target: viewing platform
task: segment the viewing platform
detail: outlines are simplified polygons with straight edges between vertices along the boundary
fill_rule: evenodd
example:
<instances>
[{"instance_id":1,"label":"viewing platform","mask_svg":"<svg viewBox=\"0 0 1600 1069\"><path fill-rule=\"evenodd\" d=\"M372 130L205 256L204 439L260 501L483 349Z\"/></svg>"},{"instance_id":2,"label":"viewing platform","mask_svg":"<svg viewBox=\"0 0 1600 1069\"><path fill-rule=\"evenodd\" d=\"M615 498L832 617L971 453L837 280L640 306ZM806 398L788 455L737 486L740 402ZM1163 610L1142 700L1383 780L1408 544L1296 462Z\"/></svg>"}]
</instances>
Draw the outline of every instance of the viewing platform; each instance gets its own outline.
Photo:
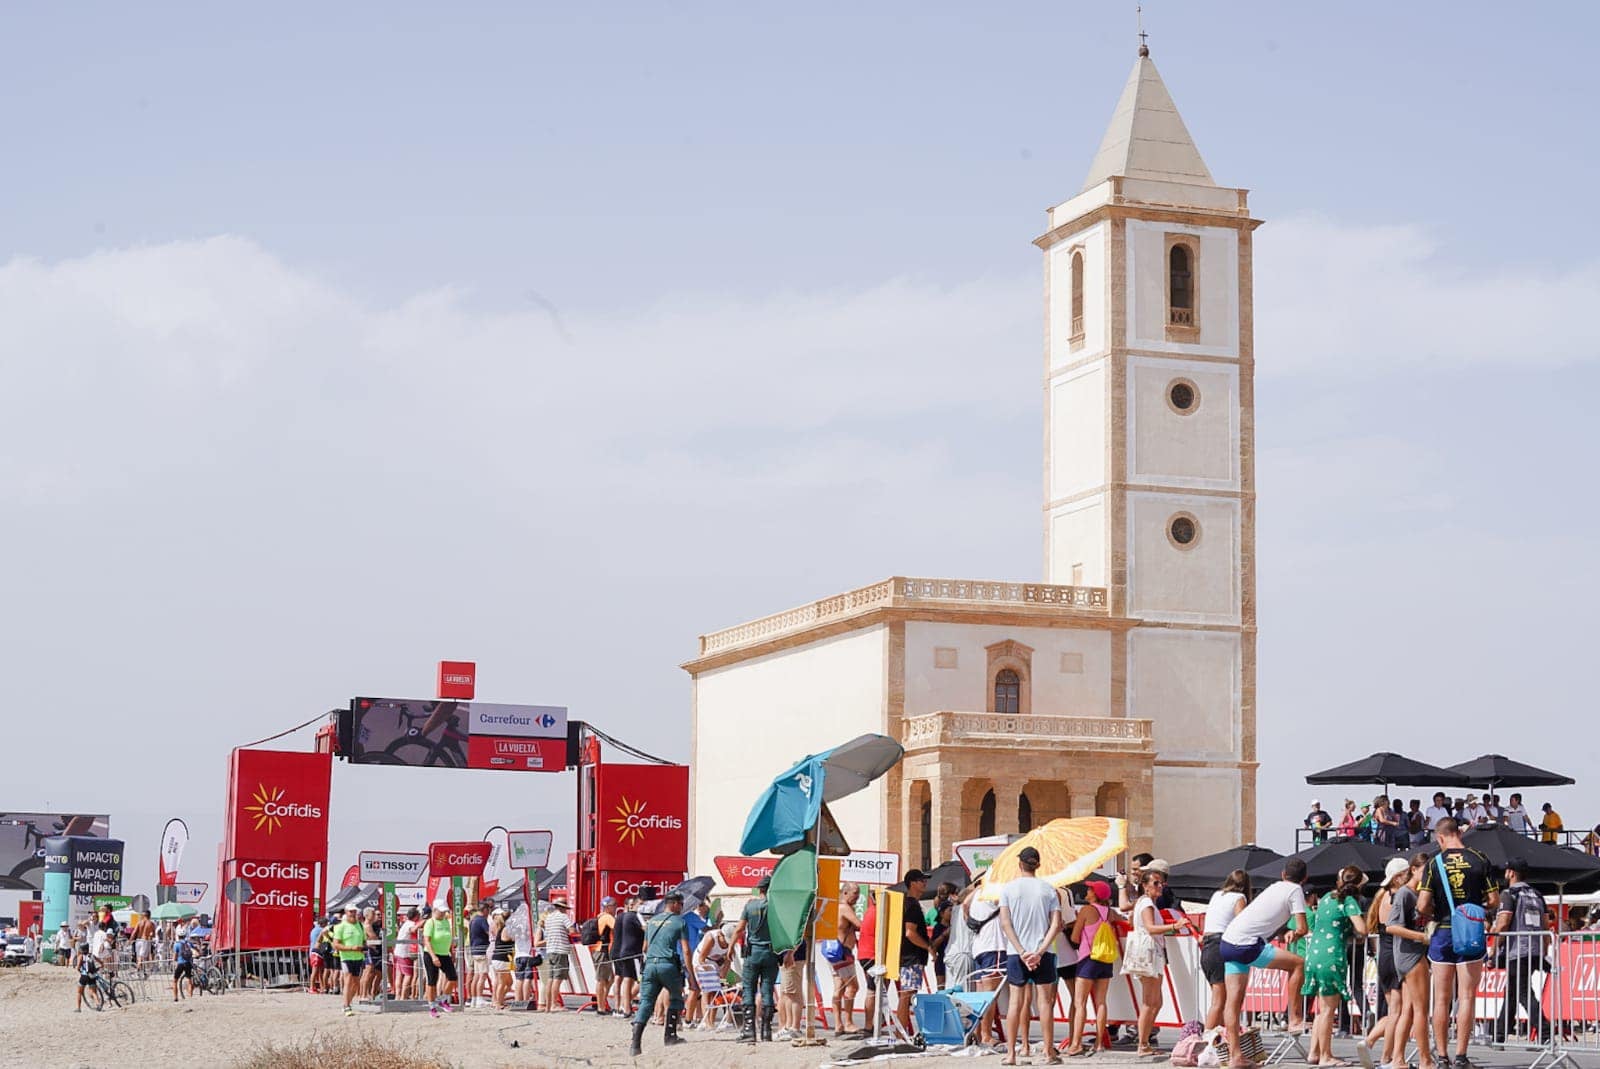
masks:
<instances>
[{"instance_id":1,"label":"viewing platform","mask_svg":"<svg viewBox=\"0 0 1600 1069\"><path fill-rule=\"evenodd\" d=\"M953 711L940 711L905 718L901 742L909 752L944 746L989 747L1014 751L1020 745L1035 743L1054 749L1077 748L1136 753L1154 753L1152 721L1148 719L1088 717Z\"/></svg>"}]
</instances>

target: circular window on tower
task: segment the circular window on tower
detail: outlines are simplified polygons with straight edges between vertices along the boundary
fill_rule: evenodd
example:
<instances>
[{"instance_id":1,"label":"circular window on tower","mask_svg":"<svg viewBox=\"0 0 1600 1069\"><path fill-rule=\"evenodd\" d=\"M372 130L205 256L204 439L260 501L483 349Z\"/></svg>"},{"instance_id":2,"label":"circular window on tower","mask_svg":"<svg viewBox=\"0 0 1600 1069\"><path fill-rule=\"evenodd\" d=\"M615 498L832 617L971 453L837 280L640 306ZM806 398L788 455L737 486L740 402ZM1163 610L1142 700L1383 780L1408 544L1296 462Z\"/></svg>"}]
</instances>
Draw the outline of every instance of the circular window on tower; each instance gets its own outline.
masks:
<instances>
[{"instance_id":1,"label":"circular window on tower","mask_svg":"<svg viewBox=\"0 0 1600 1069\"><path fill-rule=\"evenodd\" d=\"M1181 550L1192 549L1199 542L1200 530L1198 520L1191 514L1185 512L1176 514L1168 521L1167 536L1173 546Z\"/></svg>"},{"instance_id":2,"label":"circular window on tower","mask_svg":"<svg viewBox=\"0 0 1600 1069\"><path fill-rule=\"evenodd\" d=\"M1173 411L1181 415L1190 415L1197 409L1200 398L1198 387L1192 381L1185 378L1178 378L1169 383L1166 393L1167 403Z\"/></svg>"}]
</instances>

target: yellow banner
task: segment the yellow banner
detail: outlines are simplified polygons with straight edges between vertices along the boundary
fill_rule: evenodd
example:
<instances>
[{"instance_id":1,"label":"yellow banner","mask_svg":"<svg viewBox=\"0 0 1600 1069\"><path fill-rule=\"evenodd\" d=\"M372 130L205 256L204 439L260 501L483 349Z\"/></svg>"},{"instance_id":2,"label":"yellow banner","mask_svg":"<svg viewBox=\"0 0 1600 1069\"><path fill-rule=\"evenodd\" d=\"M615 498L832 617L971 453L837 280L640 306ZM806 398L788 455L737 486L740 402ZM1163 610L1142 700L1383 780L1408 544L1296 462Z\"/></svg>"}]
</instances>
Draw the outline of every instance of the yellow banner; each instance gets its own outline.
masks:
<instances>
[{"instance_id":1,"label":"yellow banner","mask_svg":"<svg viewBox=\"0 0 1600 1069\"><path fill-rule=\"evenodd\" d=\"M886 977L898 977L900 966L900 952L904 931L904 913L905 895L885 889L878 891L878 898L876 942L877 962L884 967Z\"/></svg>"}]
</instances>

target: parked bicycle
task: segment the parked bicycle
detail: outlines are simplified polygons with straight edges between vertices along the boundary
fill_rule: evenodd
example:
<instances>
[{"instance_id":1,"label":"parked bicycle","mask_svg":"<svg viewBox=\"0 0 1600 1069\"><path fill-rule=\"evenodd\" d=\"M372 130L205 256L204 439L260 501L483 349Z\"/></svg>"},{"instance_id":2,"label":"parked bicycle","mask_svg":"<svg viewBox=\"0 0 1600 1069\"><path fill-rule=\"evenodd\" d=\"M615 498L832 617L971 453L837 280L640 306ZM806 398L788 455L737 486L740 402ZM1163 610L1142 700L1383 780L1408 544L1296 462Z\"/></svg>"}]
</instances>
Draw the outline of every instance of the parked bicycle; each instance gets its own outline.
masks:
<instances>
[{"instance_id":1,"label":"parked bicycle","mask_svg":"<svg viewBox=\"0 0 1600 1069\"><path fill-rule=\"evenodd\" d=\"M97 1012L103 1010L107 1003L123 1008L133 1005L135 1001L134 991L126 981L118 980L109 974L102 973L96 976L94 984L84 990L84 999L91 1009Z\"/></svg>"}]
</instances>

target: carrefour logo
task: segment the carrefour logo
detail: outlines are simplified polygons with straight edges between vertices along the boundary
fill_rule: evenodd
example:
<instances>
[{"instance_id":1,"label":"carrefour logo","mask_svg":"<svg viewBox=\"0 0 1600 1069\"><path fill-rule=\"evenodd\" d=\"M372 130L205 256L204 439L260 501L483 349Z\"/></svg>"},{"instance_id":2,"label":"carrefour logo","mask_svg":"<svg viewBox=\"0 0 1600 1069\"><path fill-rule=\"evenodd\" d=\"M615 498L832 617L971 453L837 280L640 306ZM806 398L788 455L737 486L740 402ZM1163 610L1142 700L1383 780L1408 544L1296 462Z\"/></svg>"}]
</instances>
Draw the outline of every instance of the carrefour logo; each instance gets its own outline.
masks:
<instances>
[{"instance_id":1,"label":"carrefour logo","mask_svg":"<svg viewBox=\"0 0 1600 1069\"><path fill-rule=\"evenodd\" d=\"M632 846L643 840L647 831L654 829L681 830L684 826L680 817L646 813L647 803L641 800L631 800L623 796L617 808L617 815L608 821L613 825L620 843Z\"/></svg>"},{"instance_id":2,"label":"carrefour logo","mask_svg":"<svg viewBox=\"0 0 1600 1069\"><path fill-rule=\"evenodd\" d=\"M270 788L263 784L259 784L252 797L252 803L243 807L253 820L255 831L263 831L269 836L284 825L286 818L322 819L322 809L308 803L297 803L284 800L285 791L281 788Z\"/></svg>"}]
</instances>

